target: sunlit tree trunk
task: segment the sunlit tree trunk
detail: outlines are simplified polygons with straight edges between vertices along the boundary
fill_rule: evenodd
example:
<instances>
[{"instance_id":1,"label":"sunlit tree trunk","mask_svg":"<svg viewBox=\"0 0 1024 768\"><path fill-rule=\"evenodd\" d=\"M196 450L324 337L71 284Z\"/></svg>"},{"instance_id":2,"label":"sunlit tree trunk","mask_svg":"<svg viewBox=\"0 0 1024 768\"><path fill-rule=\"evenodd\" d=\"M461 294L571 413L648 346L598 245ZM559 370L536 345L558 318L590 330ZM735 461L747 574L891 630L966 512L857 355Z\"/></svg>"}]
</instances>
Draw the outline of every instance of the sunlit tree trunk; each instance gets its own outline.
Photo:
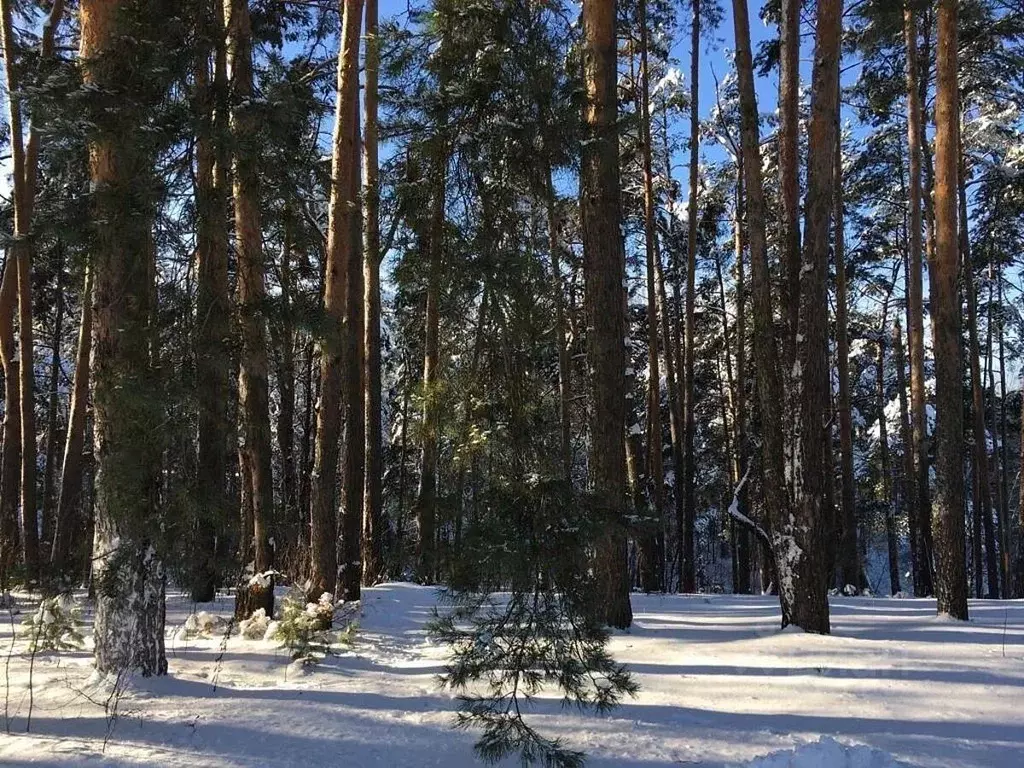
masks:
<instances>
[{"instance_id":1,"label":"sunlit tree trunk","mask_svg":"<svg viewBox=\"0 0 1024 768\"><path fill-rule=\"evenodd\" d=\"M907 123L909 155L909 258L906 280L909 354L910 358L910 400L913 441L912 448L917 486L915 496L907 501L914 504L914 509L908 514L915 523L910 531L916 538L914 550L916 554L912 567L915 595L926 596L933 593L932 576L931 520L928 475L928 437L925 411L922 264L922 129L922 111L919 82L918 51L918 25L913 2L906 2L904 9L904 31L906 54Z\"/></svg>"},{"instance_id":2,"label":"sunlit tree trunk","mask_svg":"<svg viewBox=\"0 0 1024 768\"><path fill-rule=\"evenodd\" d=\"M960 261L957 220L958 135L957 28L958 0L940 0L938 12L935 185L935 258L930 277L930 293L934 326L936 398L936 486L933 534L936 558L936 588L939 614L963 620L968 618L963 514L964 504L962 375L961 362L961 310L957 282Z\"/></svg>"},{"instance_id":3,"label":"sunlit tree trunk","mask_svg":"<svg viewBox=\"0 0 1024 768\"><path fill-rule=\"evenodd\" d=\"M591 373L591 434L590 483L606 518L605 532L599 545L596 565L599 581L597 602L602 607L607 624L624 629L632 623L627 562L627 543L621 525L626 502L624 440L626 416L625 378L624 255L620 229L621 216L618 161L616 0L584 0L582 13L584 89L584 123L588 141L584 142L580 176L589 368Z\"/></svg>"},{"instance_id":4,"label":"sunlit tree trunk","mask_svg":"<svg viewBox=\"0 0 1024 768\"><path fill-rule=\"evenodd\" d=\"M130 110L109 108L98 94L91 113L95 128L89 142L89 164L92 188L93 221L98 222L91 254L94 271L92 365L95 459L95 501L94 578L97 583L94 652L97 671L108 674L140 672L144 676L166 674L167 664L164 649L164 572L156 544L160 529L157 502L162 445L156 433L163 418L157 377L153 365L154 270L150 215L137 214L149 205L139 180L152 173L152 159ZM135 9L120 0L83 0L80 6L81 48L85 82L99 94L136 92L140 87L137 57L148 55L128 44L133 37L121 27L132 23Z\"/></svg>"},{"instance_id":5,"label":"sunlit tree trunk","mask_svg":"<svg viewBox=\"0 0 1024 768\"><path fill-rule=\"evenodd\" d=\"M254 94L251 27L248 0L225 0L227 36L227 62L232 92L231 129L234 147L233 168L233 186L235 233L238 266L237 295L241 344L238 391L242 438L241 452L248 471L251 525L242 529L242 553L252 565L251 579L244 577L236 602L236 615L243 618L261 607L271 616L273 611L272 553L269 541L269 525L273 510L273 487L269 406L267 323L262 305L266 297L261 219L259 177L256 163L257 149L254 145L258 118L251 103Z\"/></svg>"}]
</instances>

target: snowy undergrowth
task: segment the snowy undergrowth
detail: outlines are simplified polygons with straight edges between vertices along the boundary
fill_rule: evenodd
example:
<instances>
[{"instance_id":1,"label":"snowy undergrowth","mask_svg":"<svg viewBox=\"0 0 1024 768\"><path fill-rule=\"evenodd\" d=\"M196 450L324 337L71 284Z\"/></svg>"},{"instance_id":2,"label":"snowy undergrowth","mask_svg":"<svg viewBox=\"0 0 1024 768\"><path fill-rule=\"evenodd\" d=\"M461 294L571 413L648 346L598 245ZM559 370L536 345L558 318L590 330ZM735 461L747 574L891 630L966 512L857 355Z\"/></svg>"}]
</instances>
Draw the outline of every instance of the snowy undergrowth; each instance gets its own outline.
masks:
<instances>
[{"instance_id":1,"label":"snowy undergrowth","mask_svg":"<svg viewBox=\"0 0 1024 768\"><path fill-rule=\"evenodd\" d=\"M721 596L633 596L634 628L614 635L608 648L616 660L627 663L642 688L638 697L603 717L562 709L555 698L537 697L531 717L539 729L588 754L590 768L669 768L680 765L721 768L752 763L755 768L808 768L798 761L825 735L847 748L836 768L858 768L859 747L875 749L910 768L1003 768L1020 765L1024 742L1024 602L972 601L970 624L934 620L935 601L834 597L831 638L778 632L778 604L774 598ZM172 768L274 768L346 765L355 768L474 768L474 734L451 730L457 702L436 685L448 648L428 641L424 628L437 598L432 589L406 584L391 584L364 590L359 630L350 648L341 648L303 676L289 675L290 653L276 642L213 633L186 639L175 634L198 609L227 620L234 609L229 597L196 607L180 594L169 594L167 649L170 674L166 678L138 680L121 705L122 717L103 751L107 726L96 692L86 687L90 674L91 612L83 609L85 649L38 656L35 663L35 710L31 732L24 734L28 667L25 640L19 640L10 664L11 734L0 733L0 764L16 766L168 766ZM19 595L20 615L0 621L0 647L6 651L23 618L39 604ZM765 763L780 751L788 751L790 763Z\"/></svg>"},{"instance_id":2,"label":"snowy undergrowth","mask_svg":"<svg viewBox=\"0 0 1024 768\"><path fill-rule=\"evenodd\" d=\"M805 745L792 750L782 750L763 757L757 758L737 768L901 768L899 764L888 754L863 746L846 746L828 737L823 737L817 742Z\"/></svg>"}]
</instances>

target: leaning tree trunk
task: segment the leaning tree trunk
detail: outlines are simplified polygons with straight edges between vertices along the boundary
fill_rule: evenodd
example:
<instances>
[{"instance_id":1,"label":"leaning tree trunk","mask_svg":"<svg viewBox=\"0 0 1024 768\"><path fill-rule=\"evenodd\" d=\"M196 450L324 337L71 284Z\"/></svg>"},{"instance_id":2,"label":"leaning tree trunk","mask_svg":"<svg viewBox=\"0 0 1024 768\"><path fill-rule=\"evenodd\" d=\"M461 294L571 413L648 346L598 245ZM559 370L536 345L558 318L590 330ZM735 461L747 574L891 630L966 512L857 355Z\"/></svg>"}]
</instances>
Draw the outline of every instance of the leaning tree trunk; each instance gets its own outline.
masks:
<instances>
[{"instance_id":1,"label":"leaning tree trunk","mask_svg":"<svg viewBox=\"0 0 1024 768\"><path fill-rule=\"evenodd\" d=\"M598 574L598 600L608 624L622 629L631 625L626 537L622 527L626 501L625 475L626 467L624 438L626 417L625 376L625 344L626 331L624 279L625 267L620 227L621 219L618 159L616 0L583 0L584 123L587 136L583 149L580 177L589 368L591 372L591 439L590 482L606 520L595 567Z\"/></svg>"},{"instance_id":2,"label":"leaning tree trunk","mask_svg":"<svg viewBox=\"0 0 1024 768\"><path fill-rule=\"evenodd\" d=\"M915 595L927 596L933 593L930 533L931 517L929 499L927 427L925 411L922 264L922 116L918 64L918 27L913 2L907 2L904 9L904 31L906 54L907 121L909 156L909 260L906 275L908 334L910 365L911 422L913 432L912 455L915 469L916 491L913 498L907 500L915 506L907 513L912 523L910 534L915 537L913 550L916 554L912 566Z\"/></svg>"},{"instance_id":3,"label":"leaning tree trunk","mask_svg":"<svg viewBox=\"0 0 1024 768\"><path fill-rule=\"evenodd\" d=\"M832 476L830 421L831 396L827 323L820 321L828 314L829 222L835 185L834 168L836 145L842 0L819 0L813 76L803 257L800 272L799 320L794 371L794 395L800 399L793 411L798 441L794 448L793 510L792 543L779 563L781 588L794 590L793 623L810 632L829 633L827 590L829 579L828 545L822 546L832 533L830 499Z\"/></svg>"},{"instance_id":4,"label":"leaning tree trunk","mask_svg":"<svg viewBox=\"0 0 1024 768\"><path fill-rule=\"evenodd\" d=\"M95 499L94 580L97 585L94 652L97 671L106 675L139 672L144 676L166 674L167 665L164 650L164 572L158 548L162 525L156 510L159 478L155 476L162 450L159 432L163 417L157 376L152 364L153 269L149 215L138 215L151 205L140 181L153 175L153 153L145 134L138 130L138 111L117 106L131 94L154 92L153 100L162 97L148 80L155 43L138 46L128 43L145 33L135 28L152 23L118 0L83 0L80 7L81 49L85 82L92 88L89 119L95 127L89 141L89 164L92 188L93 221L97 222L91 253L94 273L92 374L94 419Z\"/></svg>"},{"instance_id":5,"label":"leaning tree trunk","mask_svg":"<svg viewBox=\"0 0 1024 768\"><path fill-rule=\"evenodd\" d=\"M345 283L353 240L352 233L353 188L355 153L354 120L356 111L361 0L345 0L337 69L337 93L333 141L328 236L323 296L323 305L328 325L319 346L321 360L319 409L317 419L310 513L312 555L309 600L317 600L322 593L335 594L337 574L337 530L336 495L342 408L342 402L345 301Z\"/></svg>"},{"instance_id":6,"label":"leaning tree trunk","mask_svg":"<svg viewBox=\"0 0 1024 768\"><path fill-rule=\"evenodd\" d=\"M270 616L273 611L273 591L272 558L268 527L273 510L273 489L269 403L267 331L263 305L266 295L264 277L259 178L254 143L258 129L258 117L252 107L253 92L252 38L248 0L227 0L225 7L227 34L227 59L232 91L231 131L234 144L233 187L236 249L238 266L237 293L241 347L238 381L238 392L242 437L241 453L249 474L248 496L251 510L251 524L242 529L241 547L251 572L243 576L235 606L236 617L246 617L261 607Z\"/></svg>"},{"instance_id":7,"label":"leaning tree trunk","mask_svg":"<svg viewBox=\"0 0 1024 768\"><path fill-rule=\"evenodd\" d=\"M935 345L936 418L936 486L933 534L936 558L936 589L939 614L963 620L968 618L963 512L964 504L962 378L961 359L961 310L957 282L960 263L957 224L958 131L957 33L958 0L940 0L938 14L935 185L935 256L930 283Z\"/></svg>"}]
</instances>

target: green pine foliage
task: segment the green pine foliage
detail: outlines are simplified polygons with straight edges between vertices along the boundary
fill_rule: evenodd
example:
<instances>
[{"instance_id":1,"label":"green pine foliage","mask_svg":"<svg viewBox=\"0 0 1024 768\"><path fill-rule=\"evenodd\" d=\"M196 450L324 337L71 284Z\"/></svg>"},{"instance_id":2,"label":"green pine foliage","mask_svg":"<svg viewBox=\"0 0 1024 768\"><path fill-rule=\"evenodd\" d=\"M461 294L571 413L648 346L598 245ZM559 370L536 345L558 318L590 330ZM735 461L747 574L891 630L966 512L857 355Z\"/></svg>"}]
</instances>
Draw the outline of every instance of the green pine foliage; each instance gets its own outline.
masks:
<instances>
[{"instance_id":1,"label":"green pine foliage","mask_svg":"<svg viewBox=\"0 0 1024 768\"><path fill-rule=\"evenodd\" d=\"M22 623L21 636L29 642L29 653L70 651L80 649L85 641L81 632L82 623L80 610L69 596L59 596L43 599L34 613L29 614Z\"/></svg>"},{"instance_id":2,"label":"green pine foliage","mask_svg":"<svg viewBox=\"0 0 1024 768\"><path fill-rule=\"evenodd\" d=\"M595 511L587 498L574 493L563 481L533 480L491 491L486 503L487 519L469 532L464 556L457 565L452 587L445 592L446 610L437 613L429 628L434 638L451 646L451 654L440 682L458 694L457 727L483 729L474 749L482 760L493 764L517 752L523 764L572 768L583 764L583 754L565 747L561 741L543 736L524 720L531 702L548 689L560 694L562 706L604 713L614 708L624 696L634 696L640 689L625 666L614 661L607 649L609 631L598 618L595 582L589 564L595 532Z\"/></svg>"}]
</instances>

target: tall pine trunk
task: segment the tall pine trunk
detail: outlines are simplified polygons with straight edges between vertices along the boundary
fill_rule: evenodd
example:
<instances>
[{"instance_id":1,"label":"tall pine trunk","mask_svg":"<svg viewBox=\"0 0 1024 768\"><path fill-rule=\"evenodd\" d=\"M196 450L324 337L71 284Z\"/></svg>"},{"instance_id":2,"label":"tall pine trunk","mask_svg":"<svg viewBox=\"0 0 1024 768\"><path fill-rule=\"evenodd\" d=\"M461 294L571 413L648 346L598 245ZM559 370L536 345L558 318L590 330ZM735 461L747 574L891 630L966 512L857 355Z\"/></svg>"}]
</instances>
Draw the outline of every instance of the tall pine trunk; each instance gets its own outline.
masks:
<instances>
[{"instance_id":1,"label":"tall pine trunk","mask_svg":"<svg viewBox=\"0 0 1024 768\"><path fill-rule=\"evenodd\" d=\"M195 73L195 104L199 111L199 133L196 144L197 169L195 194L198 219L196 257L196 321L194 340L198 418L197 441L197 509L191 595L194 601L205 602L214 599L216 584L216 545L218 532L223 530L229 511L227 479L228 470L230 349L228 342L230 331L227 212L227 159L225 150L225 63L222 18L215 0L207 0L201 10ZM212 79L210 73L211 57L214 63Z\"/></svg>"},{"instance_id":2,"label":"tall pine trunk","mask_svg":"<svg viewBox=\"0 0 1024 768\"><path fill-rule=\"evenodd\" d=\"M381 251L379 209L378 148L378 80L380 60L380 42L378 34L378 0L365 0L365 86L364 105L365 117L363 161L364 165L364 289L365 321L363 350L364 358L364 392L366 436L365 448L362 547L363 585L372 585L384 577L384 545L386 521L383 515L382 475L383 471L381 405L381 298L380 275Z\"/></svg>"},{"instance_id":3,"label":"tall pine trunk","mask_svg":"<svg viewBox=\"0 0 1024 768\"><path fill-rule=\"evenodd\" d=\"M591 374L591 438L590 481L605 519L595 567L599 578L597 603L602 607L607 624L624 629L632 624L627 561L627 542L623 527L626 498L626 462L624 441L626 417L625 372L625 261L620 227L621 219L618 157L616 0L584 0L582 13L584 89L584 123L587 139L583 147L580 177L589 369Z\"/></svg>"},{"instance_id":4,"label":"tall pine trunk","mask_svg":"<svg viewBox=\"0 0 1024 768\"><path fill-rule=\"evenodd\" d=\"M783 533L793 537L793 545L783 555L785 566L780 565L780 588L794 590L793 623L810 632L828 633L829 629L827 590L830 573L827 542L832 533L831 487L832 475L830 422L831 395L827 324L820 321L828 314L829 223L835 186L834 169L836 147L842 0L818 0L812 95L803 255L800 273L799 317L793 394L800 399L793 411L798 442L795 446L792 529ZM792 570L791 581L785 573Z\"/></svg>"},{"instance_id":5,"label":"tall pine trunk","mask_svg":"<svg viewBox=\"0 0 1024 768\"><path fill-rule=\"evenodd\" d=\"M232 90L231 131L234 145L233 182L235 233L238 268L237 289L241 350L238 380L238 392L242 437L241 454L248 476L247 490L252 523L243 527L241 541L243 555L252 572L243 578L236 601L236 616L246 617L261 607L270 616L273 610L272 554L268 527L273 513L273 487L269 406L267 323L263 306L266 296L260 201L260 186L255 143L258 125L252 102L254 92L252 52L252 35L248 0L227 0L225 7L227 34L227 62Z\"/></svg>"},{"instance_id":6,"label":"tall pine trunk","mask_svg":"<svg viewBox=\"0 0 1024 768\"><path fill-rule=\"evenodd\" d=\"M688 227L684 341L683 401L684 425L683 449L684 453L684 472L683 483L685 528L682 532L682 550L680 554L680 592L690 593L696 591L695 539L696 507L695 478L695 403L694 380L695 346L695 281L698 225L697 214L699 138L699 102L700 0L691 0L691 68Z\"/></svg>"},{"instance_id":7,"label":"tall pine trunk","mask_svg":"<svg viewBox=\"0 0 1024 768\"><path fill-rule=\"evenodd\" d=\"M938 12L935 185L935 256L930 282L935 348L936 414L936 487L933 532L936 560L936 588L939 614L962 620L968 619L963 511L964 507L962 371L961 364L961 307L957 283L960 260L957 223L958 133L957 26L958 0L940 0Z\"/></svg>"},{"instance_id":8,"label":"tall pine trunk","mask_svg":"<svg viewBox=\"0 0 1024 768\"><path fill-rule=\"evenodd\" d=\"M319 345L321 363L319 408L317 418L310 512L311 578L308 598L314 600L324 593L335 594L337 585L337 475L340 444L344 374L345 292L353 240L352 221L356 153L354 127L358 94L358 58L362 0L345 0L337 68L337 91L333 140L327 252L324 279L323 302L326 324Z\"/></svg>"},{"instance_id":9,"label":"tall pine trunk","mask_svg":"<svg viewBox=\"0 0 1024 768\"><path fill-rule=\"evenodd\" d=\"M859 587L864 586L859 554L856 510L851 399L850 392L847 281L845 257L844 200L842 185L842 154L840 137L837 136L834 165L835 183L833 228L836 277L836 310L837 372L839 379L839 402L838 406L840 449L841 495L838 553L838 564L842 584L837 585L841 590L848 585Z\"/></svg>"},{"instance_id":10,"label":"tall pine trunk","mask_svg":"<svg viewBox=\"0 0 1024 768\"><path fill-rule=\"evenodd\" d=\"M646 593L661 590L662 554L659 547L664 509L664 478L660 380L657 270L660 259L657 241L655 203L653 182L647 21L646 0L639 1L640 50L640 71L641 79L639 91L642 149L647 310L648 385L647 392L647 459L646 464L650 505L650 528L641 536L641 587Z\"/></svg>"},{"instance_id":11,"label":"tall pine trunk","mask_svg":"<svg viewBox=\"0 0 1024 768\"><path fill-rule=\"evenodd\" d=\"M152 215L138 215L151 205L139 180L153 175L153 156L144 133L138 131L136 108L114 107L131 94L153 90L148 69L156 44L130 45L143 26L153 21L120 0L83 0L80 6L81 55L86 83L94 89L89 117L95 126L89 142L89 165L92 188L93 222L97 222L91 256L94 270L92 364L95 460L95 501L94 580L97 585L94 652L97 671L106 675L139 672L145 676L166 674L167 664L164 649L164 572L158 548L161 525L157 509L162 442L159 435L163 414L153 356L154 253L151 244Z\"/></svg>"},{"instance_id":12,"label":"tall pine trunk","mask_svg":"<svg viewBox=\"0 0 1024 768\"><path fill-rule=\"evenodd\" d=\"M775 335L771 284L767 253L766 218L757 106L750 39L749 14L746 0L732 0L735 37L735 57L739 90L741 135L751 269L751 285L754 363L757 388L757 413L761 426L760 473L765 516L777 572L781 569L779 560L780 550L788 546L779 532L789 516L790 506L784 482L784 455L782 423L778 405L783 402L783 390ZM794 591L782 587L779 591L783 627L794 622Z\"/></svg>"},{"instance_id":13,"label":"tall pine trunk","mask_svg":"<svg viewBox=\"0 0 1024 768\"><path fill-rule=\"evenodd\" d=\"M922 153L921 140L923 127L918 64L918 26L913 3L908 1L904 8L904 31L906 54L907 123L909 155L909 260L906 272L907 294L908 341L910 361L910 403L913 437L912 452L915 471L916 491L913 498L907 500L915 506L909 514L912 524L910 533L915 539L913 550L916 554L912 567L915 595L926 596L933 593L932 577L931 518L929 496L927 426L925 410L922 263Z\"/></svg>"},{"instance_id":14,"label":"tall pine trunk","mask_svg":"<svg viewBox=\"0 0 1024 768\"><path fill-rule=\"evenodd\" d=\"M782 208L782 270L783 276L782 301L786 332L784 348L787 367L795 356L795 341L798 330L801 254L799 189L800 185L799 162L799 146L800 26L801 0L781 0L779 102L779 179Z\"/></svg>"}]
</instances>

